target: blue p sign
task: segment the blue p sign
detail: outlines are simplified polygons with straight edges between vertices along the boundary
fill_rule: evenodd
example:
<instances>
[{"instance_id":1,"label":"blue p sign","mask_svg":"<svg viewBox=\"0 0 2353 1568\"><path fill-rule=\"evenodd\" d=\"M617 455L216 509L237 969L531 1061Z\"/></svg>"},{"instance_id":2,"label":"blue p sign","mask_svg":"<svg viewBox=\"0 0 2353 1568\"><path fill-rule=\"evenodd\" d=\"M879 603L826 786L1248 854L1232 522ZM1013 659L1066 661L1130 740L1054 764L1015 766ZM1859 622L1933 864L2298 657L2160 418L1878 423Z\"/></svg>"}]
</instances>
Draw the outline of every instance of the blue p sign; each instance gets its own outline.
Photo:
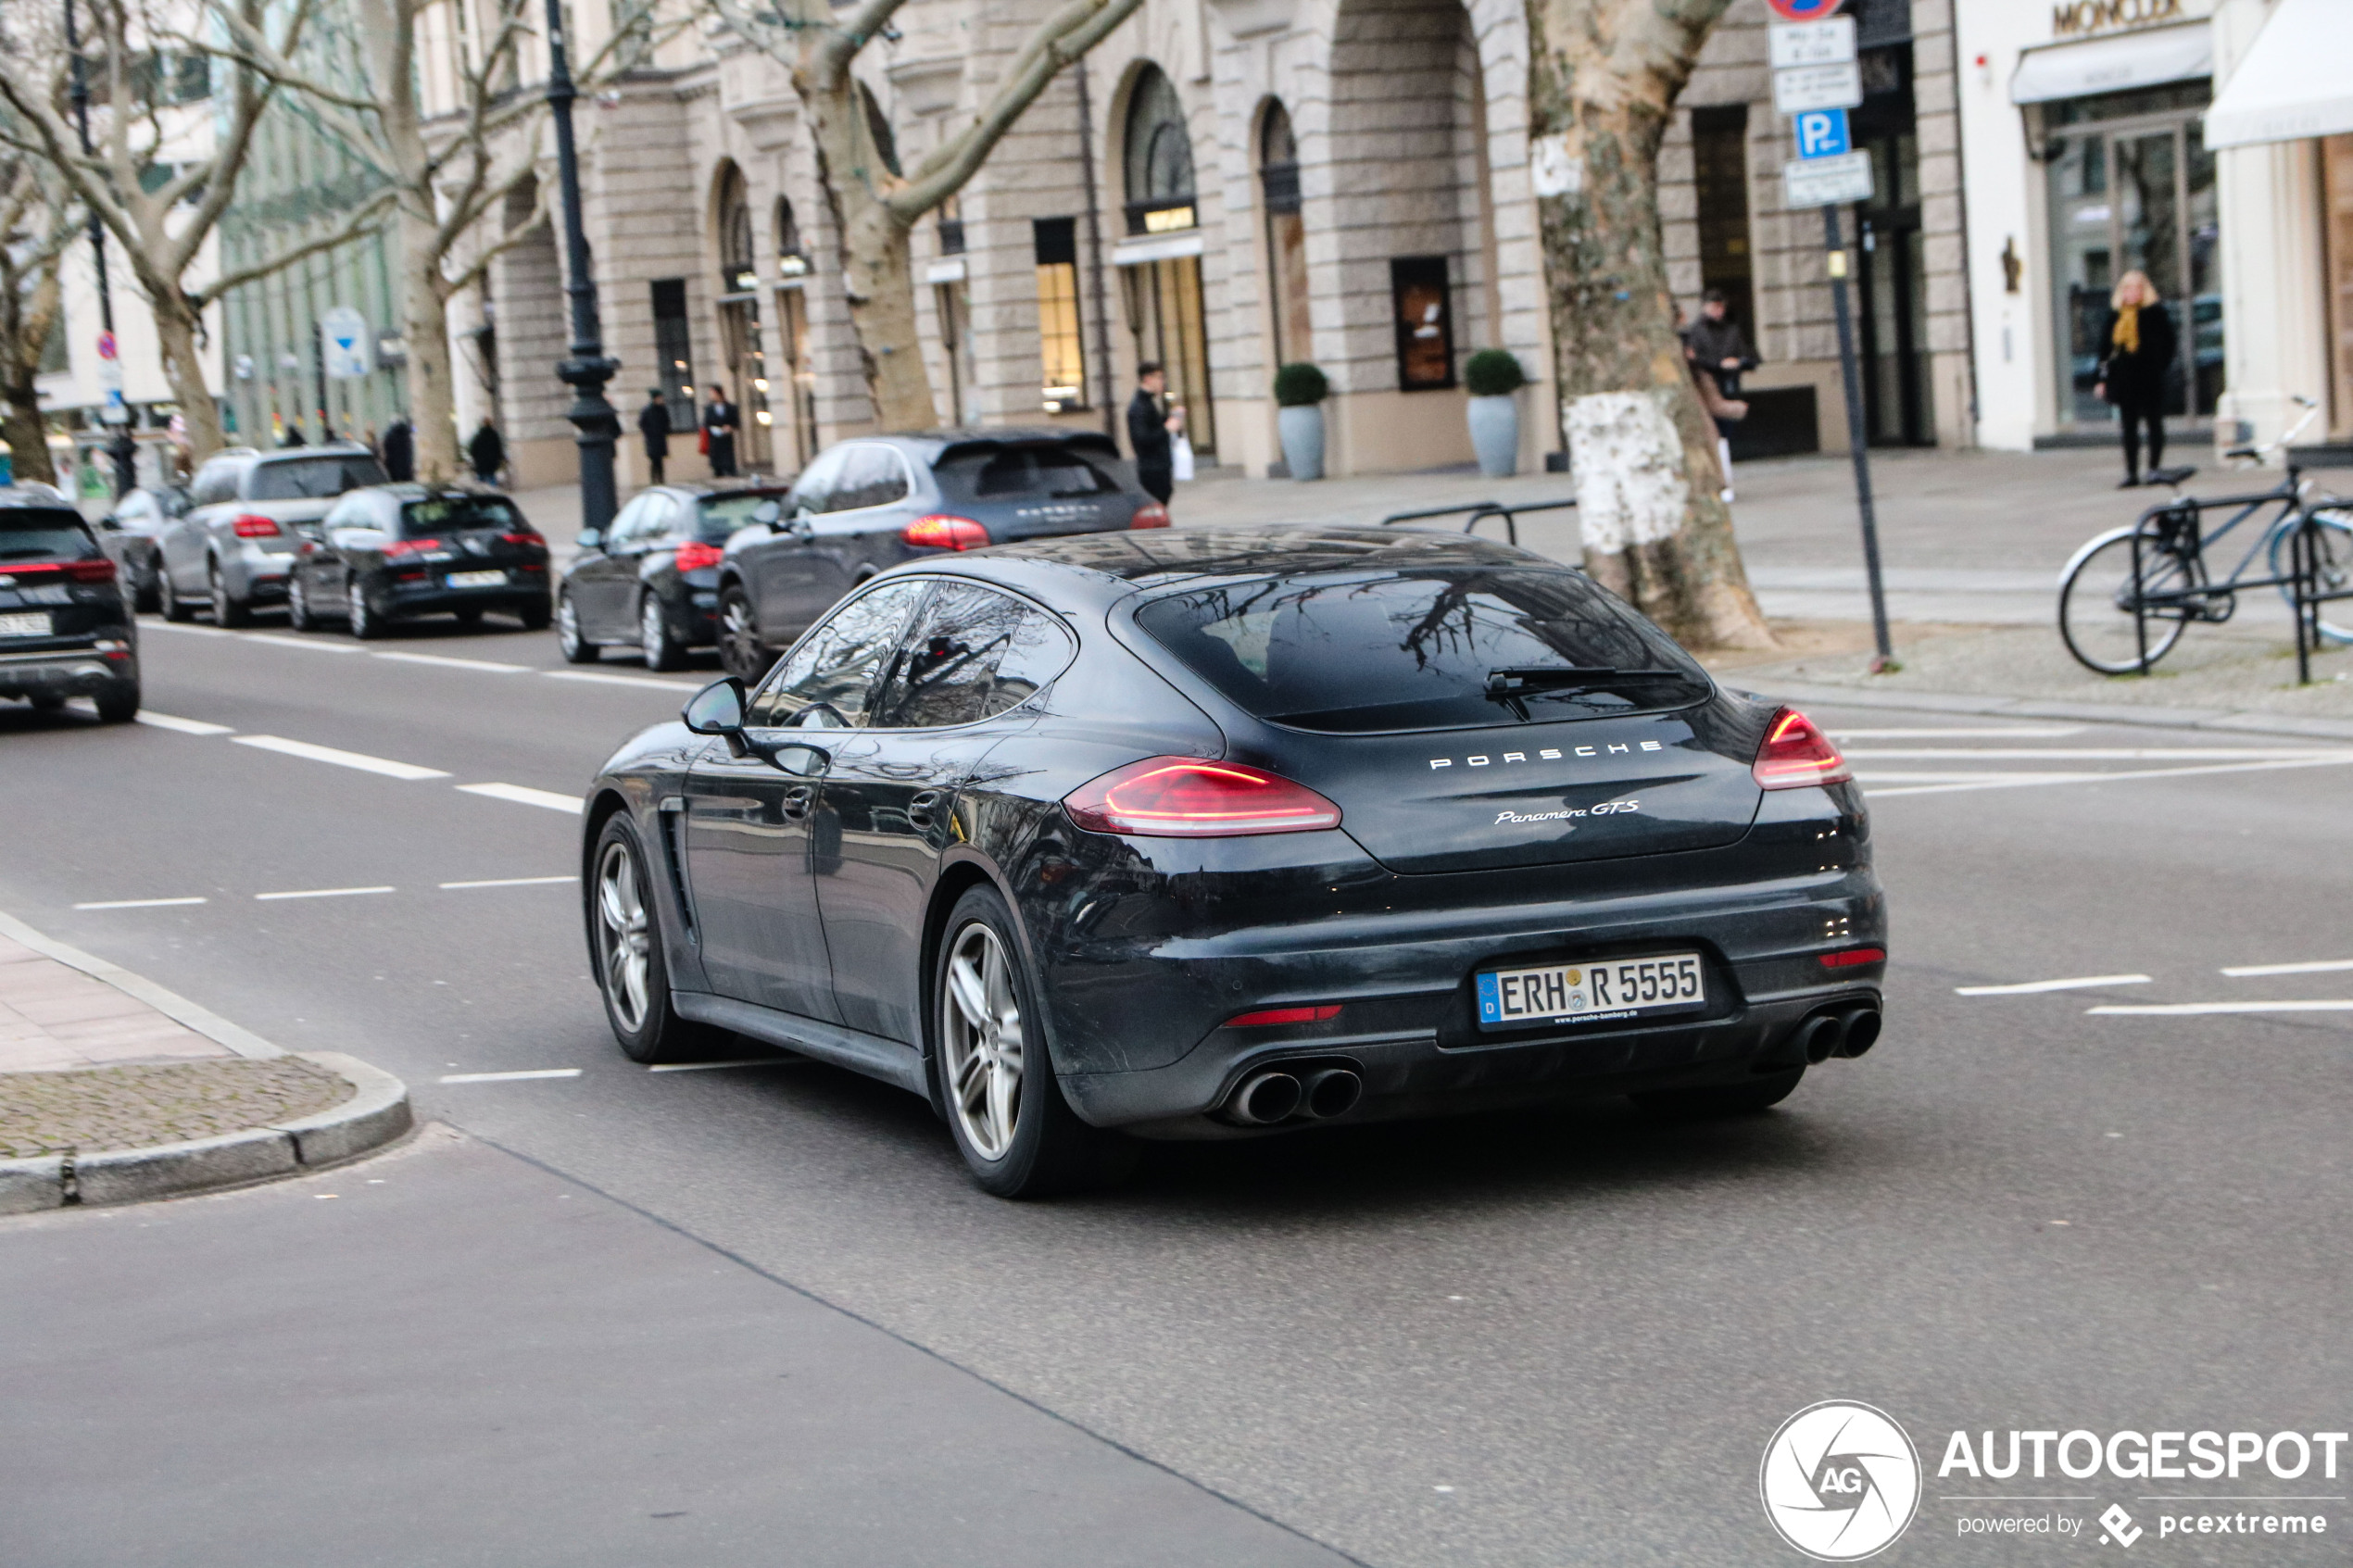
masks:
<instances>
[{"instance_id":1,"label":"blue p sign","mask_svg":"<svg viewBox=\"0 0 2353 1568\"><path fill-rule=\"evenodd\" d=\"M1850 151L1847 114L1842 107L1804 112L1793 117L1798 157L1806 159L1841 155Z\"/></svg>"}]
</instances>

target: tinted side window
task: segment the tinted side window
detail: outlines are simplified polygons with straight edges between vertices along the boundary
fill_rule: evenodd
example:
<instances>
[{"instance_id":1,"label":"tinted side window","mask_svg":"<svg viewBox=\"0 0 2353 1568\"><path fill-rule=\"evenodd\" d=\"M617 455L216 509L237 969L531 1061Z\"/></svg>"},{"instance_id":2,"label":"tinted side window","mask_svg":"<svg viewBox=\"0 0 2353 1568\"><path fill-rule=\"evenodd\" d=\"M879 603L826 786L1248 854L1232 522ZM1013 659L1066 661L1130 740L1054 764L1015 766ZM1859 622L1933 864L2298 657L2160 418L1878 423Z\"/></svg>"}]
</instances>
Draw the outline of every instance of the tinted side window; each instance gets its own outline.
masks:
<instances>
[{"instance_id":1,"label":"tinted side window","mask_svg":"<svg viewBox=\"0 0 2353 1568\"><path fill-rule=\"evenodd\" d=\"M191 506L206 506L234 496L239 465L217 462L208 464L201 470L192 489Z\"/></svg>"},{"instance_id":2,"label":"tinted side window","mask_svg":"<svg viewBox=\"0 0 2353 1568\"><path fill-rule=\"evenodd\" d=\"M1054 619L1008 596L974 584L942 584L933 595L899 651L873 722L876 727L916 728L969 723L999 714L1026 700L1066 667L1076 649L1067 633Z\"/></svg>"},{"instance_id":3,"label":"tinted side window","mask_svg":"<svg viewBox=\"0 0 2353 1568\"><path fill-rule=\"evenodd\" d=\"M842 474L830 497L827 511L840 511L888 504L903 498L909 492L904 467L896 449L877 445L862 445L849 448Z\"/></svg>"},{"instance_id":4,"label":"tinted side window","mask_svg":"<svg viewBox=\"0 0 2353 1568\"><path fill-rule=\"evenodd\" d=\"M799 475L786 504L785 515L789 517L801 510L815 514L829 509L831 493L848 448L836 447L822 454Z\"/></svg>"},{"instance_id":5,"label":"tinted side window","mask_svg":"<svg viewBox=\"0 0 2353 1568\"><path fill-rule=\"evenodd\" d=\"M865 721L867 699L891 654L899 647L900 629L927 585L919 580L888 583L851 599L803 638L755 697L748 720L753 727L782 727L812 705L827 703L840 720L822 714L812 719L812 727L861 727Z\"/></svg>"}]
</instances>

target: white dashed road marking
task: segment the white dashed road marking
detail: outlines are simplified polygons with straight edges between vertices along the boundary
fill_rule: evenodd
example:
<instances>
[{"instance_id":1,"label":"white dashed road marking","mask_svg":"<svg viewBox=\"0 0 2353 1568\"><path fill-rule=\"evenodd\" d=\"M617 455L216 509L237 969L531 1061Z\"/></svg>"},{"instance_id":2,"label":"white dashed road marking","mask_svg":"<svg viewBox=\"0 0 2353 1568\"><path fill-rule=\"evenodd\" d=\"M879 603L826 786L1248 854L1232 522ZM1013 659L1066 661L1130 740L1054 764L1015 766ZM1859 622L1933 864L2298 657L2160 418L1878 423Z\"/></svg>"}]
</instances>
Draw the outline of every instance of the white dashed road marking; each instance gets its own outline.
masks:
<instances>
[{"instance_id":1,"label":"white dashed road marking","mask_svg":"<svg viewBox=\"0 0 2353 1568\"><path fill-rule=\"evenodd\" d=\"M583 800L578 797L501 783L485 783L455 786L461 792L577 814L583 808Z\"/></svg>"},{"instance_id":2,"label":"white dashed road marking","mask_svg":"<svg viewBox=\"0 0 2353 1568\"><path fill-rule=\"evenodd\" d=\"M169 897L87 902L76 903L71 907L77 910L102 910L201 905L208 902L205 897Z\"/></svg>"},{"instance_id":3,"label":"white dashed road marking","mask_svg":"<svg viewBox=\"0 0 2353 1568\"><path fill-rule=\"evenodd\" d=\"M579 682L606 684L629 686L696 691L702 689L701 684L654 678L583 671L542 671L542 674L548 678Z\"/></svg>"},{"instance_id":4,"label":"white dashed road marking","mask_svg":"<svg viewBox=\"0 0 2353 1568\"><path fill-rule=\"evenodd\" d=\"M2308 761L2353 760L2353 750L2309 747L2213 747L2154 748L2102 747L2007 747L1935 748L1931 747L1859 748L1843 751L1848 759L2036 760L2070 761L2099 760L2183 760L2212 762L2289 759Z\"/></svg>"},{"instance_id":5,"label":"white dashed road marking","mask_svg":"<svg viewBox=\"0 0 2353 1568\"><path fill-rule=\"evenodd\" d=\"M1879 800L1906 796L2069 784L2100 784L2145 779L2211 775L2353 764L2353 753L2218 765L2101 772L2070 772L2026 776L2002 776L1981 782L1908 785L1870 791L1870 799Z\"/></svg>"},{"instance_id":6,"label":"white dashed road marking","mask_svg":"<svg viewBox=\"0 0 2353 1568\"><path fill-rule=\"evenodd\" d=\"M233 736L233 743L290 756L351 768L401 780L411 781L449 777L447 771L267 734Z\"/></svg>"},{"instance_id":7,"label":"white dashed road marking","mask_svg":"<svg viewBox=\"0 0 2353 1568\"><path fill-rule=\"evenodd\" d=\"M2007 985L1956 987L1956 994L1965 996L2023 995L2072 989L2153 983L2147 974L2133 973L2068 978Z\"/></svg>"},{"instance_id":8,"label":"white dashed road marking","mask_svg":"<svg viewBox=\"0 0 2353 1568\"><path fill-rule=\"evenodd\" d=\"M1923 739L2058 738L2081 733L2083 726L2049 726L2024 725L1994 728L1926 728L1843 729L1831 731L1831 738L1842 743L1850 740Z\"/></svg>"},{"instance_id":9,"label":"white dashed road marking","mask_svg":"<svg viewBox=\"0 0 2353 1568\"><path fill-rule=\"evenodd\" d=\"M2353 1011L2353 999L2322 999L2318 1000L2278 1000L2202 1003L2154 1004L2136 1006L2101 1006L2086 1010L2088 1014L2137 1016L2232 1014L2314 1011Z\"/></svg>"},{"instance_id":10,"label":"white dashed road marking","mask_svg":"<svg viewBox=\"0 0 2353 1568\"><path fill-rule=\"evenodd\" d=\"M392 885L373 885L336 888L286 891L261 893L254 896L258 901L268 901L389 894L397 890Z\"/></svg>"},{"instance_id":11,"label":"white dashed road marking","mask_svg":"<svg viewBox=\"0 0 2353 1568\"><path fill-rule=\"evenodd\" d=\"M522 1081L529 1080L571 1078L581 1076L583 1070L578 1068L566 1068L467 1073L444 1074L437 1081L446 1085Z\"/></svg>"},{"instance_id":12,"label":"white dashed road marking","mask_svg":"<svg viewBox=\"0 0 2353 1568\"><path fill-rule=\"evenodd\" d=\"M437 667L470 670L485 672L509 673L526 672L531 667L518 664L414 652L378 650L373 657L389 660Z\"/></svg>"},{"instance_id":13,"label":"white dashed road marking","mask_svg":"<svg viewBox=\"0 0 2353 1568\"><path fill-rule=\"evenodd\" d=\"M474 889L516 886L540 885L576 883L578 879L573 875L564 875L447 882L436 884L443 890Z\"/></svg>"},{"instance_id":14,"label":"white dashed road marking","mask_svg":"<svg viewBox=\"0 0 2353 1568\"><path fill-rule=\"evenodd\" d=\"M335 654L354 654L367 651L348 644L330 642L298 636L262 633L249 633L244 634L241 640Z\"/></svg>"},{"instance_id":15,"label":"white dashed road marking","mask_svg":"<svg viewBox=\"0 0 2353 1568\"><path fill-rule=\"evenodd\" d=\"M208 736L232 733L232 727L163 714L150 709L143 709L135 716L138 722L158 728L186 734Z\"/></svg>"},{"instance_id":16,"label":"white dashed road marking","mask_svg":"<svg viewBox=\"0 0 2353 1568\"><path fill-rule=\"evenodd\" d=\"M2353 960L2226 967L2220 972L2227 977L2243 978L2353 971Z\"/></svg>"}]
</instances>

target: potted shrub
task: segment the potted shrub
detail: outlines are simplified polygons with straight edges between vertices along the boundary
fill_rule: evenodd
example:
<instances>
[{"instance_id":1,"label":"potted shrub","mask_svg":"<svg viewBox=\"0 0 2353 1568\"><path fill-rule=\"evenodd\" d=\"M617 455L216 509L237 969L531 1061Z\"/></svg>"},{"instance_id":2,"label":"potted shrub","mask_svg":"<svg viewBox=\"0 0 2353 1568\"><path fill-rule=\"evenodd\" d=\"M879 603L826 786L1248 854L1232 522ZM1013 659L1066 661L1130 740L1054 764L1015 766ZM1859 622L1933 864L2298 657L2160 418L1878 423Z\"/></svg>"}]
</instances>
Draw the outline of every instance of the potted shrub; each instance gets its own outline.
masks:
<instances>
[{"instance_id":1,"label":"potted shrub","mask_svg":"<svg viewBox=\"0 0 2353 1568\"><path fill-rule=\"evenodd\" d=\"M1329 394L1328 383L1323 372L1312 363L1295 363L1279 366L1272 386L1278 408L1278 432L1291 479L1302 481L1320 480L1324 475L1326 433L1320 404Z\"/></svg>"},{"instance_id":2,"label":"potted shrub","mask_svg":"<svg viewBox=\"0 0 2353 1568\"><path fill-rule=\"evenodd\" d=\"M1505 477L1516 472L1519 434L1516 392L1528 382L1518 360L1508 351L1489 348L1473 354L1466 364L1465 382L1469 396L1466 407L1468 428L1482 476Z\"/></svg>"}]
</instances>

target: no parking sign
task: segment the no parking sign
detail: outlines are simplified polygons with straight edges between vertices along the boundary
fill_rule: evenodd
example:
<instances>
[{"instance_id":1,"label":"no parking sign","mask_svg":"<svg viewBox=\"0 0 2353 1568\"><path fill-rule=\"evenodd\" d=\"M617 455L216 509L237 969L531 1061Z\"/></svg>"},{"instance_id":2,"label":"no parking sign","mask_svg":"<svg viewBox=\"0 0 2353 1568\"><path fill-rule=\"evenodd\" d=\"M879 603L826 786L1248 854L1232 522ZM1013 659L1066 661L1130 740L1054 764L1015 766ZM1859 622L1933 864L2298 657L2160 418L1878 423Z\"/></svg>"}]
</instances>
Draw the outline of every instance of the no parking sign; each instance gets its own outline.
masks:
<instances>
[{"instance_id":1,"label":"no parking sign","mask_svg":"<svg viewBox=\"0 0 2353 1568\"><path fill-rule=\"evenodd\" d=\"M1768 0L1768 7L1781 19L1792 21L1809 21L1827 18L1837 10L1839 0Z\"/></svg>"}]
</instances>

